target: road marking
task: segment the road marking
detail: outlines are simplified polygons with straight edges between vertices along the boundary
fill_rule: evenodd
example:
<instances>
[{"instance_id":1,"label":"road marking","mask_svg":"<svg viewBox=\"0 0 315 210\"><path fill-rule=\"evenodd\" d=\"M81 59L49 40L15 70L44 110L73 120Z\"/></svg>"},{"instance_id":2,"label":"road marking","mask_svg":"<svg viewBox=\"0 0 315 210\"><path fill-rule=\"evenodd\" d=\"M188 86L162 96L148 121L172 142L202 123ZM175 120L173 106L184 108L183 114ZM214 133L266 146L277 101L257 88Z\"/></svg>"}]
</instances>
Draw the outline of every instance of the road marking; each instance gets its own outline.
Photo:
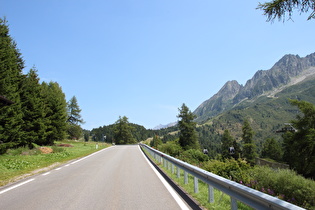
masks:
<instances>
[{"instance_id":1,"label":"road marking","mask_svg":"<svg viewBox=\"0 0 315 210\"><path fill-rule=\"evenodd\" d=\"M57 171L61 169L63 167L59 167L59 168L54 169Z\"/></svg>"},{"instance_id":2,"label":"road marking","mask_svg":"<svg viewBox=\"0 0 315 210\"><path fill-rule=\"evenodd\" d=\"M180 208L184 210L188 210L189 209L185 203L182 200L172 187L170 185L162 176L155 168L150 162L144 154L143 151L142 152L139 145L138 147L141 153L150 166L153 170L164 185L166 188L170 193L180 207Z\"/></svg>"},{"instance_id":3,"label":"road marking","mask_svg":"<svg viewBox=\"0 0 315 210\"><path fill-rule=\"evenodd\" d=\"M21 183L18 184L8 188L1 191L0 190L0 194L2 194L13 189L28 183L35 180L34 178L32 179L30 179Z\"/></svg>"},{"instance_id":4,"label":"road marking","mask_svg":"<svg viewBox=\"0 0 315 210\"><path fill-rule=\"evenodd\" d=\"M79 159L69 164L71 164L71 165L79 162L94 155L103 151L107 149L109 149L113 147L111 146L109 147L108 147L98 151L87 156Z\"/></svg>"},{"instance_id":5,"label":"road marking","mask_svg":"<svg viewBox=\"0 0 315 210\"><path fill-rule=\"evenodd\" d=\"M45 176L51 173L49 172L45 172L47 173L42 174L42 176Z\"/></svg>"}]
</instances>

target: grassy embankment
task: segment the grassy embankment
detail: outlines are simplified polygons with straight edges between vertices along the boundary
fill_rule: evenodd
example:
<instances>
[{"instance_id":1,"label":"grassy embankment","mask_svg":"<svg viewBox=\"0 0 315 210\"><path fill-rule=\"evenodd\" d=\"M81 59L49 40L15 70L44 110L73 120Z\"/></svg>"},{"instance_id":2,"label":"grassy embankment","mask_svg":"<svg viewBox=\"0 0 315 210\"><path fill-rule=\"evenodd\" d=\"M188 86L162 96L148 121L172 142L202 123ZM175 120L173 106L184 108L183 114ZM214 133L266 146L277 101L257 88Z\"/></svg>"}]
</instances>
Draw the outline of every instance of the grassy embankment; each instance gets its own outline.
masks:
<instances>
[{"instance_id":1,"label":"grassy embankment","mask_svg":"<svg viewBox=\"0 0 315 210\"><path fill-rule=\"evenodd\" d=\"M188 175L188 184L184 184L184 171L180 169L180 176L178 179L176 170L177 172L176 166L174 166L174 173L171 172L173 171L162 166L164 165L160 163L153 158L152 158L150 154L143 150L150 158L152 160L179 186L183 189L197 201L202 207L202 208L209 209L215 209L222 210L231 209L231 201L230 196L227 195L218 190L214 189L214 201L213 203L209 203L208 196L208 185L203 182L199 180L198 184L199 188L199 192L197 193L194 192L194 179L192 175ZM253 209L252 208L238 201L237 204L238 205L238 209L247 210Z\"/></svg>"},{"instance_id":2,"label":"grassy embankment","mask_svg":"<svg viewBox=\"0 0 315 210\"><path fill-rule=\"evenodd\" d=\"M80 158L102 149L109 146L108 144L98 143L98 148L96 149L96 142L85 142L65 141L63 142L55 142L55 145L65 144L69 144L73 147L65 147L55 146L47 147L53 149L53 153L43 154L39 147L35 148L31 150L27 148L20 148L12 150L8 150L6 154L0 155L0 187L7 184L37 173L43 172L62 164L70 160Z\"/></svg>"}]
</instances>

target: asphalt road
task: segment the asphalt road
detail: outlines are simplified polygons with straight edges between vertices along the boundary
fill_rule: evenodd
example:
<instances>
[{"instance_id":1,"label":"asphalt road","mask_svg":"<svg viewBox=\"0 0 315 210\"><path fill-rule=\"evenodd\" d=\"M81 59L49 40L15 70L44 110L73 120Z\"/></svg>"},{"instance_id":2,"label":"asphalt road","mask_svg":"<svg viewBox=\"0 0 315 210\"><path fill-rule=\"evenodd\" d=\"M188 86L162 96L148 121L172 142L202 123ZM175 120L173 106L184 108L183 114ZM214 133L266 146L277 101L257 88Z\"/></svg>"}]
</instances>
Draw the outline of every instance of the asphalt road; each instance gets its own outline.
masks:
<instances>
[{"instance_id":1,"label":"asphalt road","mask_svg":"<svg viewBox=\"0 0 315 210\"><path fill-rule=\"evenodd\" d=\"M0 189L0 210L14 210L21 209L26 210L73 209L77 210L84 209L147 209L173 209L171 210L187 208L181 200L175 201L176 196L173 191L173 196L154 171L140 150L139 146L135 145L129 146L115 146L105 149L79 160L74 161L45 173L41 174Z\"/></svg>"}]
</instances>

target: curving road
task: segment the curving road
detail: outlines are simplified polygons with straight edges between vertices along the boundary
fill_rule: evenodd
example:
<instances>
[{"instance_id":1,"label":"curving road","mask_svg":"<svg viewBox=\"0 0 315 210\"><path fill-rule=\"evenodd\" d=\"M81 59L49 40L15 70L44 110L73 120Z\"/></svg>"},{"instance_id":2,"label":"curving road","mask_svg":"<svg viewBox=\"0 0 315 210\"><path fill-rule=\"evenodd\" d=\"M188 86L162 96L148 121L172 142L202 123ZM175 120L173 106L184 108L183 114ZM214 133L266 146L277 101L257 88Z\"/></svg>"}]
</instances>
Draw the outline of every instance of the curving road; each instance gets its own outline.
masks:
<instances>
[{"instance_id":1,"label":"curving road","mask_svg":"<svg viewBox=\"0 0 315 210\"><path fill-rule=\"evenodd\" d=\"M138 145L124 146L115 146L107 148L84 158L74 161L45 173L30 178L6 187L0 189L0 209L11 210L21 209L25 210L74 209L72 210L89 209L147 209L173 209L171 210L188 208L180 199L176 198L177 194L169 191L160 179L142 153Z\"/></svg>"}]
</instances>

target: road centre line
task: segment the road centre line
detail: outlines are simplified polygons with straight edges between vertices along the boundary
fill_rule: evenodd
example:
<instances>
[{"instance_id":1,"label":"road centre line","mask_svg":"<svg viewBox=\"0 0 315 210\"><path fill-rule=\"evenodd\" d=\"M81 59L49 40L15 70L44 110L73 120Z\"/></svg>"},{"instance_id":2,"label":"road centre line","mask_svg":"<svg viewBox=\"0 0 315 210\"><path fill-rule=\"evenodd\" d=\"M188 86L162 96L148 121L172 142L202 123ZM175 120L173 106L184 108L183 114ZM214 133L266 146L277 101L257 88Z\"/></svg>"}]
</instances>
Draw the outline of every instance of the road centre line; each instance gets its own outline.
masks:
<instances>
[{"instance_id":1,"label":"road centre line","mask_svg":"<svg viewBox=\"0 0 315 210\"><path fill-rule=\"evenodd\" d=\"M177 203L180 207L183 210L187 210L189 209L185 203L182 200L172 187L170 185L162 176L154 167L147 158L144 154L144 153L141 149L139 145L138 147L141 153L150 166L161 181Z\"/></svg>"},{"instance_id":2,"label":"road centre line","mask_svg":"<svg viewBox=\"0 0 315 210\"><path fill-rule=\"evenodd\" d=\"M35 180L34 178L32 179L30 179L26 181L20 183L8 188L1 191L0 190L0 194L2 194L6 192L21 186Z\"/></svg>"},{"instance_id":3,"label":"road centre line","mask_svg":"<svg viewBox=\"0 0 315 210\"><path fill-rule=\"evenodd\" d=\"M0 190L0 194L2 194L13 189L28 183L35 180L35 178L31 178L33 179L30 179L26 181L22 182L11 187L5 189L1 191ZM64 166L65 167L69 166L70 164L74 164L85 159L94 155L98 153L103 151L103 150L111 148L112 147L109 147L105 148L89 155L87 156L77 160L71 163ZM41 175L44 176L45 176L51 173L52 172L47 172L43 174ZM57 171L63 168L61 167L54 169Z\"/></svg>"}]
</instances>

